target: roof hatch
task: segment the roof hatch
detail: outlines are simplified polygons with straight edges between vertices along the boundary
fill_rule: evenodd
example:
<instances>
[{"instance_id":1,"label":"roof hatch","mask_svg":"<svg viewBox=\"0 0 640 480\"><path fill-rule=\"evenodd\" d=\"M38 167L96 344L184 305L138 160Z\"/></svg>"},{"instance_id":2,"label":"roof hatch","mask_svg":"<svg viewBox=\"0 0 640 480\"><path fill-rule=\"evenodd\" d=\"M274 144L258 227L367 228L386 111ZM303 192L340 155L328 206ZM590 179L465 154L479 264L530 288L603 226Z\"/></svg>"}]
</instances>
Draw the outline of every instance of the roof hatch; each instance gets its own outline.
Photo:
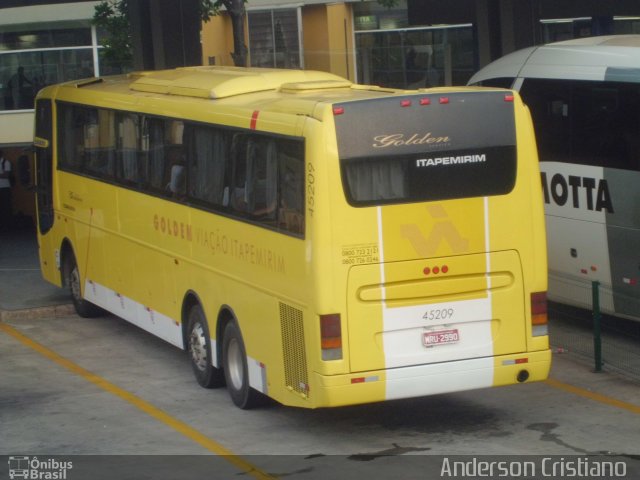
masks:
<instances>
[{"instance_id":1,"label":"roof hatch","mask_svg":"<svg viewBox=\"0 0 640 480\"><path fill-rule=\"evenodd\" d=\"M331 88L348 87L352 83L340 77L326 72L313 71L209 66L207 67L186 67L172 70L137 72L130 75L132 82L129 87L135 91L166 94L211 99L218 99L243 94L282 89L288 91L294 91Z\"/></svg>"}]
</instances>

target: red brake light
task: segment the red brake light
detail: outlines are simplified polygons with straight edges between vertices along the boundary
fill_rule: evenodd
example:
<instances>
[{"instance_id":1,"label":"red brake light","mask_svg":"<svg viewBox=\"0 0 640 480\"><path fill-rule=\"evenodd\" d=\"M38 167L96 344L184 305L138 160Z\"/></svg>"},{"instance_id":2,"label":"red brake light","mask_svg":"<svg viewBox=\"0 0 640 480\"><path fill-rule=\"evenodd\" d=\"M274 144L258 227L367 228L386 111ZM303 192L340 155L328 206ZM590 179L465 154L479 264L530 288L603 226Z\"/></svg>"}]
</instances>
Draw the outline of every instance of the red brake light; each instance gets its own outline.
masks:
<instances>
[{"instance_id":1,"label":"red brake light","mask_svg":"<svg viewBox=\"0 0 640 480\"><path fill-rule=\"evenodd\" d=\"M320 315L321 344L322 354L322 360L336 360L342 358L342 344L341 319L339 314Z\"/></svg>"},{"instance_id":2,"label":"red brake light","mask_svg":"<svg viewBox=\"0 0 640 480\"><path fill-rule=\"evenodd\" d=\"M546 325L548 322L547 295L546 292L536 292L531 294L531 303L532 325Z\"/></svg>"},{"instance_id":3,"label":"red brake light","mask_svg":"<svg viewBox=\"0 0 640 480\"><path fill-rule=\"evenodd\" d=\"M345 112L344 107L334 107L333 110L334 115L341 115Z\"/></svg>"}]
</instances>

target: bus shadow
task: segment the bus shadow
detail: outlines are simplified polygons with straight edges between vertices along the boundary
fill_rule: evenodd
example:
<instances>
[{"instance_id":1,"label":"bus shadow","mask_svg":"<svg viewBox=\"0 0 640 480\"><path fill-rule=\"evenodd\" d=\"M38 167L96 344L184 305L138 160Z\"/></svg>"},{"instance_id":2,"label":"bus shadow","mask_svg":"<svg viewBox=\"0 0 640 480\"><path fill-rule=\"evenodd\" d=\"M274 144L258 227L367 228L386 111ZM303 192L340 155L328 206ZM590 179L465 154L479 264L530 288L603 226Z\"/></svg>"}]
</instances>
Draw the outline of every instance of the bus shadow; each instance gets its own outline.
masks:
<instances>
[{"instance_id":1,"label":"bus shadow","mask_svg":"<svg viewBox=\"0 0 640 480\"><path fill-rule=\"evenodd\" d=\"M489 437L507 436L511 434L501 429L499 424L504 421L504 412L498 408L488 407L463 397L459 394L443 394L432 396L353 406L314 410L290 409L272 402L271 409L278 409L291 420L297 420L309 427L320 430L334 431L337 424L343 429L363 432L381 430L410 436L428 434L473 434Z\"/></svg>"}]
</instances>

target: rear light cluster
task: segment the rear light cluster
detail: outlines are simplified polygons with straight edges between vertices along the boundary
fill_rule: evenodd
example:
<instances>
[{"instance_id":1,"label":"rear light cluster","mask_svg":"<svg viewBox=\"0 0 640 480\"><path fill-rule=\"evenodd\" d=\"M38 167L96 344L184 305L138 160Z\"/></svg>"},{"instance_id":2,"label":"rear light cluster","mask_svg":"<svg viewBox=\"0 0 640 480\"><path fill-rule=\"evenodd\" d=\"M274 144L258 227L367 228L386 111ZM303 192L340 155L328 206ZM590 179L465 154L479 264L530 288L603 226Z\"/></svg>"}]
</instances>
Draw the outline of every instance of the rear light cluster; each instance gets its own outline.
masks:
<instances>
[{"instance_id":1,"label":"rear light cluster","mask_svg":"<svg viewBox=\"0 0 640 480\"><path fill-rule=\"evenodd\" d=\"M541 336L548 335L548 320L547 297L546 292L536 292L531 294L531 311L532 333L533 336Z\"/></svg>"},{"instance_id":2,"label":"rear light cluster","mask_svg":"<svg viewBox=\"0 0 640 480\"><path fill-rule=\"evenodd\" d=\"M339 360L343 358L342 345L341 319L340 314L329 314L325 315L320 315L321 344L322 356L322 360L326 361L331 360Z\"/></svg>"},{"instance_id":3,"label":"rear light cluster","mask_svg":"<svg viewBox=\"0 0 640 480\"><path fill-rule=\"evenodd\" d=\"M428 97L420 97L417 103L421 106L427 106L432 104L432 98ZM341 115L345 113L345 108L342 106L333 106L333 112L335 116ZM438 104L446 105L451 102L450 97L447 96L437 97ZM401 99L399 103L401 107L408 107L412 106L412 99ZM504 95L504 102L514 102L515 98L513 94Z\"/></svg>"}]
</instances>

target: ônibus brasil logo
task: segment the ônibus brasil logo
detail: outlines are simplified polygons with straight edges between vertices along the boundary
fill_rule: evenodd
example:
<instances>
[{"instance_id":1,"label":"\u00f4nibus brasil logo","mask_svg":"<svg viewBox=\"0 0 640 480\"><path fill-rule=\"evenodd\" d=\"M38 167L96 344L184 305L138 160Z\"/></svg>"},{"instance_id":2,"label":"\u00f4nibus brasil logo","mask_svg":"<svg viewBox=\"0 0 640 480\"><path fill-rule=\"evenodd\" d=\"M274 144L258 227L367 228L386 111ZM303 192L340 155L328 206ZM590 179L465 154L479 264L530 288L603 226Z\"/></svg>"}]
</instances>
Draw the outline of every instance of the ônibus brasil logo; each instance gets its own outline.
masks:
<instances>
[{"instance_id":1,"label":"\u00f4nibus brasil logo","mask_svg":"<svg viewBox=\"0 0 640 480\"><path fill-rule=\"evenodd\" d=\"M20 456L10 456L8 460L9 468L9 476L10 480L17 479L50 480L63 480L67 479L67 471L73 468L72 461L62 461L50 458L43 460L38 459L38 457Z\"/></svg>"}]
</instances>

